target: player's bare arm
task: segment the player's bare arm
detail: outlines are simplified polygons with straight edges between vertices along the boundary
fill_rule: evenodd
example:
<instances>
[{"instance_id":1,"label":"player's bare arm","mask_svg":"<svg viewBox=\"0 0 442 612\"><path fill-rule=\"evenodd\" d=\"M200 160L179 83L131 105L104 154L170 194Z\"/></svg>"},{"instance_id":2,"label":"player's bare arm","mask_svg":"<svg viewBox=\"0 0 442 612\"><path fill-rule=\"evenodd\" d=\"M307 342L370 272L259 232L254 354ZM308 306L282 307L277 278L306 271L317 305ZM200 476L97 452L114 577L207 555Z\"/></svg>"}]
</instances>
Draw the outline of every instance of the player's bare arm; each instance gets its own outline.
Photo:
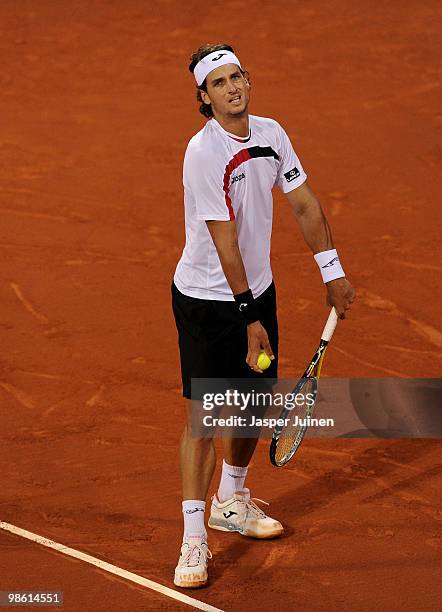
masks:
<instances>
[{"instance_id":1,"label":"player's bare arm","mask_svg":"<svg viewBox=\"0 0 442 612\"><path fill-rule=\"evenodd\" d=\"M239 246L235 220L229 221L207 221L206 223L219 256L222 268L234 296L235 295L241 294L250 289ZM262 373L262 371L256 366L260 351L264 350L271 359L273 354L266 331L259 321L255 321L247 326L248 338L248 352L246 361L249 366L256 371Z\"/></svg>"},{"instance_id":2,"label":"player's bare arm","mask_svg":"<svg viewBox=\"0 0 442 612\"><path fill-rule=\"evenodd\" d=\"M248 290L249 286L246 273L240 251L235 221L216 221L212 220L206 222L219 256L222 268L230 287L234 295L242 293Z\"/></svg>"},{"instance_id":3,"label":"player's bare arm","mask_svg":"<svg viewBox=\"0 0 442 612\"><path fill-rule=\"evenodd\" d=\"M309 186L306 180L302 185L286 194L302 233L305 241L314 254L320 253L334 249L333 241L330 228L319 201ZM326 283L327 291L327 302L330 306L334 306L340 318L344 320L346 312L350 307L355 297L355 292L349 281L344 276L330 281Z\"/></svg>"}]
</instances>

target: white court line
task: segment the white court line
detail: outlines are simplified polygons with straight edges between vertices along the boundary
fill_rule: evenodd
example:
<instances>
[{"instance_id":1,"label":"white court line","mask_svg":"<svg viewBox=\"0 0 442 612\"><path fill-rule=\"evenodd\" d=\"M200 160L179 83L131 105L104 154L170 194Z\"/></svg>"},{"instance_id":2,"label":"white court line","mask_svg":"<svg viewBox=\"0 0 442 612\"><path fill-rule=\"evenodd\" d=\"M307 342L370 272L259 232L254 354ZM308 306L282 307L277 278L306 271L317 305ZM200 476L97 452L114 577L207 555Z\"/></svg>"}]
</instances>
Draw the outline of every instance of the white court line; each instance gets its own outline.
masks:
<instances>
[{"instance_id":1,"label":"white court line","mask_svg":"<svg viewBox=\"0 0 442 612\"><path fill-rule=\"evenodd\" d=\"M222 610L181 593L165 586L101 560L85 553L76 550L5 522L0 521L0 529L4 530L37 543L66 555L83 561L110 573L121 577L186 604L200 610L208 612L223 612Z\"/></svg>"}]
</instances>

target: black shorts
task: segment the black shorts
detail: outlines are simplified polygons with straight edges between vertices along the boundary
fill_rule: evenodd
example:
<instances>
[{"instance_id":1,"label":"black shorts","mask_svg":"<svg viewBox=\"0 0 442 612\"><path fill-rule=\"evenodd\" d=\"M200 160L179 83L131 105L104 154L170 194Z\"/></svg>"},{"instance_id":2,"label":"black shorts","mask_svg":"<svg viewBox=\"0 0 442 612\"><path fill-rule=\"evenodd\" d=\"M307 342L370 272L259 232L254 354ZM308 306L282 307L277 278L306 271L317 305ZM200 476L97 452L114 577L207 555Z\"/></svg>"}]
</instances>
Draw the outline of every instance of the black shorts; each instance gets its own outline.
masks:
<instances>
[{"instance_id":1,"label":"black shorts","mask_svg":"<svg viewBox=\"0 0 442 612\"><path fill-rule=\"evenodd\" d=\"M264 378L277 379L278 357L278 330L275 286L273 282L256 300L260 315L260 320L268 335L275 358L268 369L262 374L254 372L245 362L248 350L247 326L238 310L235 302L194 298L182 294L172 282L172 305L179 337L179 343L183 392L185 398L191 399L191 378L216 378L239 379L246 378L260 380Z\"/></svg>"}]
</instances>

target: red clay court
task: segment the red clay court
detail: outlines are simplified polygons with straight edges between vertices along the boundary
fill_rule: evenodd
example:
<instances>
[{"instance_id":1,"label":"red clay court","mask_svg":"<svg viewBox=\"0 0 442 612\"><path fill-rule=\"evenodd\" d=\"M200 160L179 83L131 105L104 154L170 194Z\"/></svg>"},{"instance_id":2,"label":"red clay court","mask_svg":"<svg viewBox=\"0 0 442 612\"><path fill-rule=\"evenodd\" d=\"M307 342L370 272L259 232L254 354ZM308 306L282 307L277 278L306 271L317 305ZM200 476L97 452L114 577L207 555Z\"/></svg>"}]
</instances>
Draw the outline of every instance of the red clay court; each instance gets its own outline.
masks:
<instances>
[{"instance_id":1,"label":"red clay court","mask_svg":"<svg viewBox=\"0 0 442 612\"><path fill-rule=\"evenodd\" d=\"M181 172L185 145L205 120L197 111L193 80L187 69L189 54L204 42L229 41L248 70L253 84L251 113L277 118L288 132L328 215L345 269L359 295L348 320L339 326L326 360L324 375L347 377L439 377L441 372L440 281L440 130L442 121L439 73L441 8L435 0L382 3L356 1L195 3L189 2L3 0L0 7L1 38L0 237L0 370L1 466L0 519L171 588L181 534L180 495L177 448L184 417L175 329L170 306L170 282L184 242ZM286 525L285 537L273 542L247 540L236 534L210 533L213 559L210 586L185 594L220 610L430 610L441 610L441 455L439 440L306 440L297 458L281 471L270 466L267 441L259 444L248 483L253 494L271 502L270 512ZM0 529L0 590L61 590L66 611L187 610L186 604ZM275 193L273 268L278 291L281 338L281 377L296 377L304 369L328 311L320 276L281 194Z\"/></svg>"}]
</instances>

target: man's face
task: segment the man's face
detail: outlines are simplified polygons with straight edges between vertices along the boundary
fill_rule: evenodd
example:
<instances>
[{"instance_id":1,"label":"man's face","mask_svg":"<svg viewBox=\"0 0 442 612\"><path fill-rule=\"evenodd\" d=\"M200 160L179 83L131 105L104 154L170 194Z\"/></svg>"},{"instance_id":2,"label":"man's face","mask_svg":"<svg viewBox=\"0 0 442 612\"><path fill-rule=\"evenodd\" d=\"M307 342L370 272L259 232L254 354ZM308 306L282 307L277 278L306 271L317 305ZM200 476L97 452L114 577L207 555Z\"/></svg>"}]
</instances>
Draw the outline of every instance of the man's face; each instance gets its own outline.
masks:
<instances>
[{"instance_id":1,"label":"man's face","mask_svg":"<svg viewBox=\"0 0 442 612\"><path fill-rule=\"evenodd\" d=\"M250 97L249 86L248 82L241 72L239 67L234 64L228 64L219 67L208 74L206 82L207 86L207 93L201 90L201 94L203 102L212 105L212 110L215 116L237 116L246 112Z\"/></svg>"}]
</instances>

